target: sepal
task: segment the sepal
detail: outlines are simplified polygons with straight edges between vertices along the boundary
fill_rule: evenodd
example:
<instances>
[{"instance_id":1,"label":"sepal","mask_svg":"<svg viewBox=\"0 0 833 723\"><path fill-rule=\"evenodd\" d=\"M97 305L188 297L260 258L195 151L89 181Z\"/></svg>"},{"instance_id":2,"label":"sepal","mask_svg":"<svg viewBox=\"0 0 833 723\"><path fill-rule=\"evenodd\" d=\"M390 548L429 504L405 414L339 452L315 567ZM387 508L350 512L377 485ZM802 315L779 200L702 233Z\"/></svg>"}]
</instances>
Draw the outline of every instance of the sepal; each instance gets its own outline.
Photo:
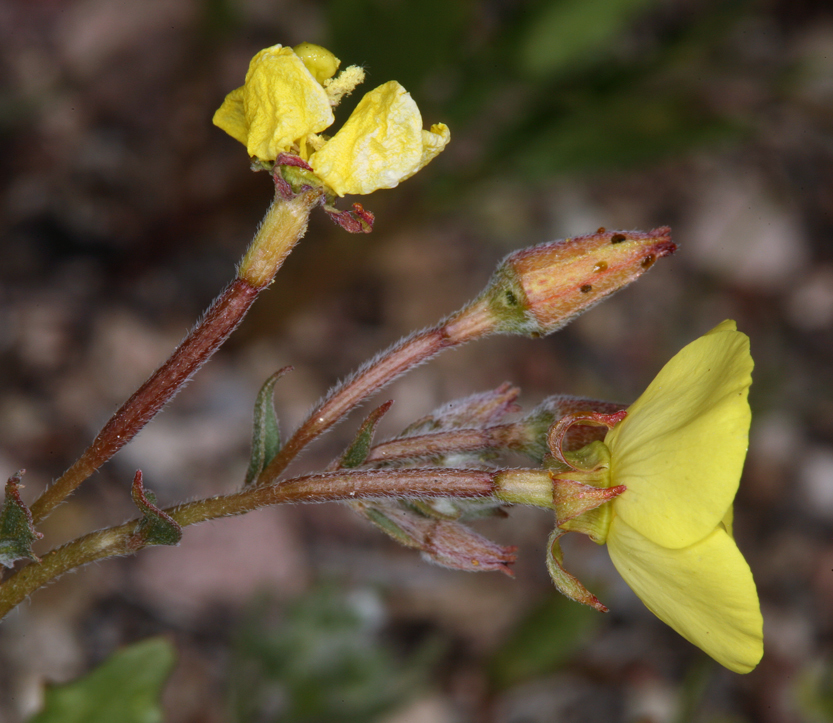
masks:
<instances>
[{"instance_id":1,"label":"sepal","mask_svg":"<svg viewBox=\"0 0 833 723\"><path fill-rule=\"evenodd\" d=\"M619 486L608 488L599 488L570 480L559 480L554 482L554 503L558 526L564 529L564 524L587 512L595 509L614 498L626 490L624 486Z\"/></svg>"},{"instance_id":2,"label":"sepal","mask_svg":"<svg viewBox=\"0 0 833 723\"><path fill-rule=\"evenodd\" d=\"M546 565L551 578L555 586L562 594L571 599L594 608L601 612L609 612L607 608L572 575L563 568L563 554L558 540L565 533L557 528L550 534L547 546Z\"/></svg>"},{"instance_id":3,"label":"sepal","mask_svg":"<svg viewBox=\"0 0 833 723\"><path fill-rule=\"evenodd\" d=\"M624 409L624 405L594 399L564 395L554 395L546 399L528 414L520 424L527 426L529 442L520 451L541 463L549 453L548 440L548 432L553 425L566 417L590 413L605 415L613 414ZM568 429L561 439L561 447L564 452L580 449L594 441L602 441L608 429L597 424L593 424L582 421L575 421Z\"/></svg>"},{"instance_id":4,"label":"sepal","mask_svg":"<svg viewBox=\"0 0 833 723\"><path fill-rule=\"evenodd\" d=\"M151 491L144 489L142 472L137 469L132 486L131 495L134 502L142 514L142 518L138 521L132 538L132 542L144 545L162 545L175 546L179 544L182 536L182 528L176 521L156 506L156 497Z\"/></svg>"},{"instance_id":5,"label":"sepal","mask_svg":"<svg viewBox=\"0 0 833 723\"><path fill-rule=\"evenodd\" d=\"M279 427L273 399L274 388L277 381L294 367L288 366L283 368L268 378L259 391L255 404L252 440L252 449L244 485L248 485L254 482L279 451L281 444Z\"/></svg>"},{"instance_id":6,"label":"sepal","mask_svg":"<svg viewBox=\"0 0 833 723\"><path fill-rule=\"evenodd\" d=\"M331 220L349 233L368 233L372 232L375 220L375 216L372 212L365 209L361 203L355 202L353 206L352 210L345 210L341 211L333 206L325 205L324 210Z\"/></svg>"},{"instance_id":7,"label":"sepal","mask_svg":"<svg viewBox=\"0 0 833 723\"><path fill-rule=\"evenodd\" d=\"M22 559L31 559L37 562L41 561L32 549L32 544L44 536L35 530L31 511L23 502L19 493L21 477L26 470L21 470L7 480L5 488L5 500L0 517L0 565L10 568L14 565L15 561Z\"/></svg>"},{"instance_id":8,"label":"sepal","mask_svg":"<svg viewBox=\"0 0 833 723\"><path fill-rule=\"evenodd\" d=\"M609 454L600 442L596 441L577 451L573 455L565 454L575 448L566 446L567 434L577 425L586 425L602 427L605 433L628 415L626 410L622 409L611 414L584 411L566 414L551 427L547 436L547 440L549 448L554 457L574 470L589 470L605 465L609 467Z\"/></svg>"}]
</instances>

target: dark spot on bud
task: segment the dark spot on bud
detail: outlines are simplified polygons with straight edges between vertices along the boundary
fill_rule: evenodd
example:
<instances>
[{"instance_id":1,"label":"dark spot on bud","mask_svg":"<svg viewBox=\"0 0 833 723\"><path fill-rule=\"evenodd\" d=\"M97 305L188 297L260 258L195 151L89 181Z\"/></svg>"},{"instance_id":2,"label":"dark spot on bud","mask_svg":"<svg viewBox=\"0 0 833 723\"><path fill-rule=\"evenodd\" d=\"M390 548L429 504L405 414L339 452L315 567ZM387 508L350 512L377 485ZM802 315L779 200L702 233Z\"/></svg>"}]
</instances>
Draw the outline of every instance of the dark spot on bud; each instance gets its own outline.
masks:
<instances>
[{"instance_id":1,"label":"dark spot on bud","mask_svg":"<svg viewBox=\"0 0 833 723\"><path fill-rule=\"evenodd\" d=\"M643 259L641 263L642 268L647 270L655 263L656 259L655 255L650 254Z\"/></svg>"},{"instance_id":2,"label":"dark spot on bud","mask_svg":"<svg viewBox=\"0 0 833 723\"><path fill-rule=\"evenodd\" d=\"M597 231L598 234L604 234L606 231L605 227L599 227Z\"/></svg>"},{"instance_id":3,"label":"dark spot on bud","mask_svg":"<svg viewBox=\"0 0 833 723\"><path fill-rule=\"evenodd\" d=\"M600 261L595 264L593 268L593 273L598 273L607 270L608 265L605 261Z\"/></svg>"},{"instance_id":4,"label":"dark spot on bud","mask_svg":"<svg viewBox=\"0 0 833 723\"><path fill-rule=\"evenodd\" d=\"M589 284L585 284L580 287L580 291L583 293L588 293L592 290L592 286Z\"/></svg>"},{"instance_id":5,"label":"dark spot on bud","mask_svg":"<svg viewBox=\"0 0 833 723\"><path fill-rule=\"evenodd\" d=\"M624 234L618 233L611 236L611 244L616 244L621 243L627 240L627 238Z\"/></svg>"},{"instance_id":6,"label":"dark spot on bud","mask_svg":"<svg viewBox=\"0 0 833 723\"><path fill-rule=\"evenodd\" d=\"M505 293L505 297L507 305L512 307L517 306L518 302L517 298L513 292L508 289Z\"/></svg>"}]
</instances>

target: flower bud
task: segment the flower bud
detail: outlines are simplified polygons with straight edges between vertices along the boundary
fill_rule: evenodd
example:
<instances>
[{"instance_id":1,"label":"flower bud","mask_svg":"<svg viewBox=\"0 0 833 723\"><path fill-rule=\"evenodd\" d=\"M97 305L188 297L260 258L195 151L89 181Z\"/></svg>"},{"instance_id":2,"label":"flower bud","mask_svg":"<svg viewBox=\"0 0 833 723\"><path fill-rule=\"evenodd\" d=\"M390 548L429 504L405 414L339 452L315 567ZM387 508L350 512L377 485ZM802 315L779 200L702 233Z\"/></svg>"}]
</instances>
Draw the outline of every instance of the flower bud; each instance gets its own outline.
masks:
<instances>
[{"instance_id":1,"label":"flower bud","mask_svg":"<svg viewBox=\"0 0 833 723\"><path fill-rule=\"evenodd\" d=\"M446 520L420 514L418 510L392 500L360 501L352 503L353 508L390 536L405 546L421 550L425 559L448 568L476 572L498 571L513 577L510 565L516 561L515 547L505 547L491 541L454 520Z\"/></svg>"},{"instance_id":2,"label":"flower bud","mask_svg":"<svg viewBox=\"0 0 833 723\"><path fill-rule=\"evenodd\" d=\"M594 234L556 241L511 253L499 266L484 294L493 313L500 319L498 332L515 333L535 337L545 335L560 329L573 318L641 276L659 258L673 252L677 247L670 239L670 228L662 227L646 233L600 230Z\"/></svg>"}]
</instances>

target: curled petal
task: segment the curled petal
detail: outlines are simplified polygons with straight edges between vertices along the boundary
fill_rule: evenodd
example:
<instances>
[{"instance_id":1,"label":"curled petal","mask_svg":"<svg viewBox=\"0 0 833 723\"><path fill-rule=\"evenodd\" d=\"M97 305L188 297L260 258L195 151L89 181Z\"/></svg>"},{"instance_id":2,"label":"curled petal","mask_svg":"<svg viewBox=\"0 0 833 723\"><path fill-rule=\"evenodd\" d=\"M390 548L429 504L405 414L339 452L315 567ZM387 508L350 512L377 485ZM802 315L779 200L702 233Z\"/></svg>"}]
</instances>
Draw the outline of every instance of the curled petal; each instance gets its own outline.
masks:
<instances>
[{"instance_id":1,"label":"curled petal","mask_svg":"<svg viewBox=\"0 0 833 723\"><path fill-rule=\"evenodd\" d=\"M655 544L637 532L619 517L614 517L608 533L607 545L613 563L622 577L649 609L660 619L727 668L739 673L749 672L757 665L763 655L762 620L756 588L749 567L733 540L721 525L697 544L678 549L668 549Z\"/></svg>"},{"instance_id":2,"label":"curled petal","mask_svg":"<svg viewBox=\"0 0 833 723\"><path fill-rule=\"evenodd\" d=\"M244 85L229 94L214 116L213 123L247 146L249 155L265 161L270 161L308 135L321 132L335 122L327 93L292 49L277 45L259 52L251 61Z\"/></svg>"},{"instance_id":3,"label":"curled petal","mask_svg":"<svg viewBox=\"0 0 833 723\"><path fill-rule=\"evenodd\" d=\"M318 175L339 197L348 194L368 194L378 189L395 187L401 181L411 176L439 153L448 141L449 135L446 126L434 126L439 130L423 131L421 115L415 102L403 87L396 81L390 81L366 94L341 130L319 150L311 155L310 164Z\"/></svg>"},{"instance_id":4,"label":"curled petal","mask_svg":"<svg viewBox=\"0 0 833 723\"><path fill-rule=\"evenodd\" d=\"M628 410L627 418L608 433L604 441L611 453L611 479L613 484L626 486L628 491L616 500L616 512L625 522L658 545L669 548L686 548L711 533L724 517L736 494L747 449L751 414L747 399L753 365L747 336L736 331L734 322L727 321L687 346L668 362L643 394Z\"/></svg>"},{"instance_id":5,"label":"curled petal","mask_svg":"<svg viewBox=\"0 0 833 723\"><path fill-rule=\"evenodd\" d=\"M450 129L444 124L433 124L429 130L422 130L422 155L418 164L412 171L400 180L405 180L419 171L442 152L450 140Z\"/></svg>"}]
</instances>

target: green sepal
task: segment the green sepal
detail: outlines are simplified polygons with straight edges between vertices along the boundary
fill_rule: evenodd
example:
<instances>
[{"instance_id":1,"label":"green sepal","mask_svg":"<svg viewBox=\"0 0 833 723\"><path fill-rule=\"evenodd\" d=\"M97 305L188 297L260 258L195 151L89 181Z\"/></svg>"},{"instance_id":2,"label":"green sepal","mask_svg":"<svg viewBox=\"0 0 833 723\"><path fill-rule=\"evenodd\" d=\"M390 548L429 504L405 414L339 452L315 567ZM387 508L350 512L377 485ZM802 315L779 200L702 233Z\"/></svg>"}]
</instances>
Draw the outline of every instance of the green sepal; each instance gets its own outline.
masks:
<instances>
[{"instance_id":1,"label":"green sepal","mask_svg":"<svg viewBox=\"0 0 833 723\"><path fill-rule=\"evenodd\" d=\"M497 268L480 298L485 300L496 320L495 328L493 333L522 335L533 338L541 337L547 333L535 317L517 271L505 259Z\"/></svg>"},{"instance_id":2,"label":"green sepal","mask_svg":"<svg viewBox=\"0 0 833 723\"><path fill-rule=\"evenodd\" d=\"M141 471L139 469L134 478L131 493L134 502L142 514L142 518L137 523L133 537L134 541L143 545L160 545L175 546L179 544L182 536L182 528L176 521L156 506L156 496L149 490L144 490Z\"/></svg>"},{"instance_id":3,"label":"green sepal","mask_svg":"<svg viewBox=\"0 0 833 723\"><path fill-rule=\"evenodd\" d=\"M274 388L277 381L294 367L288 366L281 369L267 379L259 391L254 409L254 415L251 458L245 478L244 485L248 485L255 481L263 470L272 460L280 450L281 444L279 427L273 399Z\"/></svg>"},{"instance_id":4,"label":"green sepal","mask_svg":"<svg viewBox=\"0 0 833 723\"><path fill-rule=\"evenodd\" d=\"M11 568L18 559L31 559L37 562L41 562L32 549L32 544L44 536L35 530L31 512L21 499L19 492L21 478L25 470L21 470L8 479L5 488L5 500L0 517L0 565Z\"/></svg>"},{"instance_id":5,"label":"green sepal","mask_svg":"<svg viewBox=\"0 0 833 723\"><path fill-rule=\"evenodd\" d=\"M589 606L601 612L608 612L608 609L571 574L563 568L563 555L560 545L559 538L565 533L556 527L550 535L547 545L546 566L552 580L557 590L568 598Z\"/></svg>"},{"instance_id":6,"label":"green sepal","mask_svg":"<svg viewBox=\"0 0 833 723\"><path fill-rule=\"evenodd\" d=\"M426 517L445 520L457 520L462 516L462 512L453 502L450 498L439 498L436 500L405 499L401 500L401 504L405 507L418 513Z\"/></svg>"},{"instance_id":7,"label":"green sepal","mask_svg":"<svg viewBox=\"0 0 833 723\"><path fill-rule=\"evenodd\" d=\"M339 467L349 469L358 468L365 462L370 451L377 426L381 419L394 403L390 400L372 411L361 425L354 440L344 453L339 462Z\"/></svg>"},{"instance_id":8,"label":"green sepal","mask_svg":"<svg viewBox=\"0 0 833 723\"><path fill-rule=\"evenodd\" d=\"M118 650L104 662L87 675L70 683L46 688L43 710L30 719L29 723L147 723L162 723L163 717L160 700L163 687L176 661L173 645L163 638L151 638Z\"/></svg>"}]
</instances>

